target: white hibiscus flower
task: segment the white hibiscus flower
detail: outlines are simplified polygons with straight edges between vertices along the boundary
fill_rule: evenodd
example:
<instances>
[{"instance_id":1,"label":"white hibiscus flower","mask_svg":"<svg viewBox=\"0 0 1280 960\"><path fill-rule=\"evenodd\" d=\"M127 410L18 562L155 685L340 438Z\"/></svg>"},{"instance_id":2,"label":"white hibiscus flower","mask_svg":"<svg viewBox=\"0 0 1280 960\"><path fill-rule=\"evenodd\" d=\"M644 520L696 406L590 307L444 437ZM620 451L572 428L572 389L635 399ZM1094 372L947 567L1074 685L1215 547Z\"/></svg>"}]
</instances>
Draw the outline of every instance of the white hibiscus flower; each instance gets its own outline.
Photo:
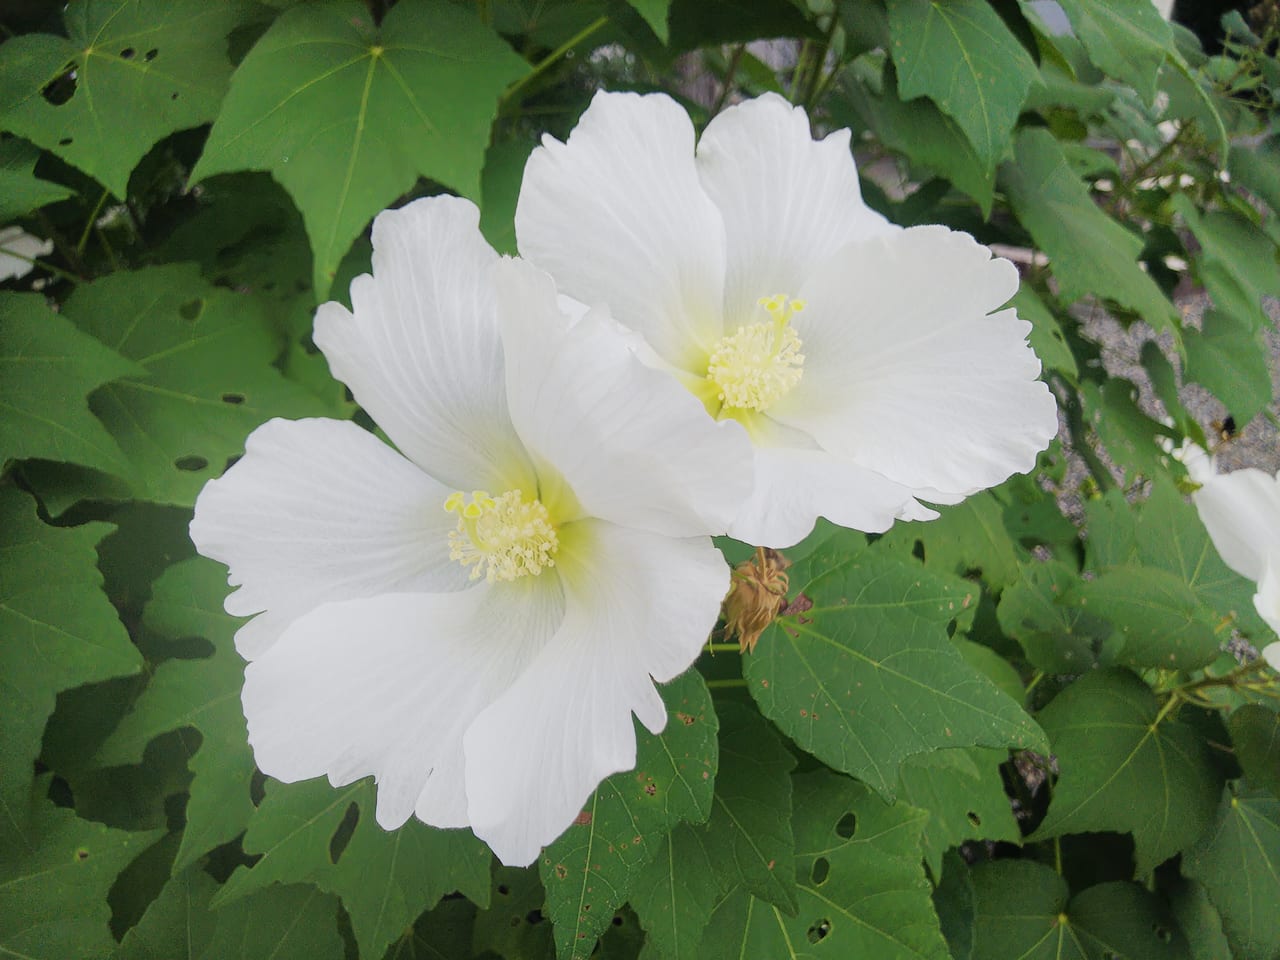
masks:
<instances>
[{"instance_id":1,"label":"white hibiscus flower","mask_svg":"<svg viewBox=\"0 0 1280 960\"><path fill-rule=\"evenodd\" d=\"M27 233L19 225L0 227L0 281L27 276L34 268L36 258L48 255L53 249L53 241L44 240Z\"/></svg>"},{"instance_id":2,"label":"white hibiscus flower","mask_svg":"<svg viewBox=\"0 0 1280 960\"><path fill-rule=\"evenodd\" d=\"M634 714L655 733L667 722L656 687L690 667L715 622L730 573L706 534L722 531L748 490L750 447L739 431L720 429L672 379L638 362L613 321L593 311L571 321L561 312L551 279L522 261L500 259L480 236L476 207L461 199L433 197L378 216L373 229L373 273L352 284L353 315L335 302L320 307L314 336L333 370L398 447L399 453L350 421L271 421L250 435L245 456L199 495L190 534L201 552L230 567L229 613L258 616L238 631L237 647L249 661L242 698L255 755L264 772L288 782L326 774L336 786L375 774L378 823L393 829L413 814L438 827L471 826L506 864L526 865L571 822L602 778L635 765Z\"/></svg>"},{"instance_id":3,"label":"white hibiscus flower","mask_svg":"<svg viewBox=\"0 0 1280 960\"><path fill-rule=\"evenodd\" d=\"M754 544L783 547L806 536L818 515L863 531L883 531L897 518L928 519L937 514L919 502L950 503L1028 469L1057 432L1056 405L1025 338L1031 326L1003 306L1018 288L1016 269L965 234L935 225L902 230L868 208L862 201L847 129L813 141L806 114L773 94L727 109L712 120L694 149L694 129L684 110L667 96L600 93L564 144L547 136L527 164L515 221L521 254L551 273L563 292L587 303L608 303L616 318L642 335L654 353L648 360L675 373L717 419L742 422L754 442L754 491L729 533Z\"/></svg>"},{"instance_id":4,"label":"white hibiscus flower","mask_svg":"<svg viewBox=\"0 0 1280 960\"><path fill-rule=\"evenodd\" d=\"M1192 472L1192 478L1203 485L1191 497L1215 547L1225 563L1236 572L1258 584L1254 602L1258 613L1273 631L1280 633L1280 474L1273 476L1254 468L1239 469L1227 474L1212 473L1212 467ZM1272 643L1261 652L1272 668L1280 671L1280 643ZM1207 458L1197 457L1197 463Z\"/></svg>"}]
</instances>

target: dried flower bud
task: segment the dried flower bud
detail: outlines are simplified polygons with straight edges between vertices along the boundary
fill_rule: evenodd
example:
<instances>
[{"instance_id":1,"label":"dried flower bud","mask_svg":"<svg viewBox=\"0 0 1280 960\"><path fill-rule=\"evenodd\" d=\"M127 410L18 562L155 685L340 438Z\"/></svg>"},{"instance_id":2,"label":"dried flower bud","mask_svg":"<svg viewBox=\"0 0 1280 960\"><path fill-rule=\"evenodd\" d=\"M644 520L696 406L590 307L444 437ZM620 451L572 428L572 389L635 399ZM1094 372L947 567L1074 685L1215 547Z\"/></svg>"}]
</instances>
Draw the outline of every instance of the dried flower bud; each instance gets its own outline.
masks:
<instances>
[{"instance_id":1,"label":"dried flower bud","mask_svg":"<svg viewBox=\"0 0 1280 960\"><path fill-rule=\"evenodd\" d=\"M757 547L754 558L738 565L733 571L731 588L723 603L727 637L737 635L741 652L753 651L762 632L785 607L789 580L784 570L791 564L782 554L772 549Z\"/></svg>"}]
</instances>

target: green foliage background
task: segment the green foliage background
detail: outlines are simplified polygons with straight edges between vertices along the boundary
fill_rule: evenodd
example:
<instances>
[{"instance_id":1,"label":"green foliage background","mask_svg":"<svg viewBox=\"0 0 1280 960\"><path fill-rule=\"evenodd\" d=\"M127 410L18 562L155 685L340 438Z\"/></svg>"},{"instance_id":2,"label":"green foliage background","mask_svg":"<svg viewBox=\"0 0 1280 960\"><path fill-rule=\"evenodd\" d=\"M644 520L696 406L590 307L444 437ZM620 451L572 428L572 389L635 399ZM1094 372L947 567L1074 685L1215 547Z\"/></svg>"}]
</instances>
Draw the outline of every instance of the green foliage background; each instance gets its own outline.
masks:
<instances>
[{"instance_id":1,"label":"green foliage background","mask_svg":"<svg viewBox=\"0 0 1280 960\"><path fill-rule=\"evenodd\" d=\"M1179 383L1199 382L1244 426L1272 406L1263 297L1280 295L1279 6L1228 20L1226 51L1210 56L1145 0L1061 0L1072 32L1054 32L1027 0L329 0L76 0L13 5L0 49L0 218L55 244L0 296L0 956L31 958L448 958L1077 958L1272 960L1280 955L1280 688L1246 653L1274 640L1252 609L1253 588L1220 561L1159 438L1218 443L1180 402ZM639 730L639 764L603 783L576 823L527 871L499 867L469 832L375 825L372 784L276 783L255 771L245 731L224 568L196 556L185 532L196 492L242 452L245 435L269 417L361 416L309 340L312 310L369 265L368 222L383 207L446 190L477 201L490 242L514 253L513 210L524 160L544 131L564 138L597 87L673 93L701 124L734 98L775 90L808 107L817 130L852 126L859 158L909 185L899 196L865 181L867 200L899 224L943 222L1026 255L1018 306L1064 413L1064 439L1043 455L1038 471L876 539L824 525L789 554L791 604L749 655L718 651L663 691L674 720L659 738ZM1102 348L1080 319L1095 306L1164 337L1140 357L1167 424L1100 363ZM1203 320L1187 324L1173 294L1196 285L1208 291Z\"/></svg>"}]
</instances>

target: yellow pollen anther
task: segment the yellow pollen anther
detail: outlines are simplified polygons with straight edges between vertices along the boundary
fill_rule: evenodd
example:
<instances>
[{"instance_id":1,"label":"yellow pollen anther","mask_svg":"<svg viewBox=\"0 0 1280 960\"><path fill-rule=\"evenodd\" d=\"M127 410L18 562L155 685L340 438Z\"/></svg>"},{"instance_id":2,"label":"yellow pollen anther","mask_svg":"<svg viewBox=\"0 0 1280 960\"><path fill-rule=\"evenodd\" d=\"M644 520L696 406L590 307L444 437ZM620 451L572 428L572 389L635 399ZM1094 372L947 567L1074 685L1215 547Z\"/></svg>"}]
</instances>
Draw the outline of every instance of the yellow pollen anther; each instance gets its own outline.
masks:
<instances>
[{"instance_id":1,"label":"yellow pollen anther","mask_svg":"<svg viewBox=\"0 0 1280 960\"><path fill-rule=\"evenodd\" d=\"M507 581L538 574L555 564L554 557L559 544L557 533L547 508L537 499L525 500L521 490L510 490L496 498L481 490L473 491L469 503L462 492L452 493L444 502L444 509L459 516L457 528L449 533L450 558L471 569L471 580L483 576L489 581Z\"/></svg>"},{"instance_id":2,"label":"yellow pollen anther","mask_svg":"<svg viewBox=\"0 0 1280 960\"><path fill-rule=\"evenodd\" d=\"M769 321L738 327L735 333L721 339L709 359L706 377L717 387L719 399L725 407L763 411L787 394L801 380L805 356L801 353L802 341L788 322L805 308L805 301L778 294L762 298L757 302L771 316Z\"/></svg>"}]
</instances>

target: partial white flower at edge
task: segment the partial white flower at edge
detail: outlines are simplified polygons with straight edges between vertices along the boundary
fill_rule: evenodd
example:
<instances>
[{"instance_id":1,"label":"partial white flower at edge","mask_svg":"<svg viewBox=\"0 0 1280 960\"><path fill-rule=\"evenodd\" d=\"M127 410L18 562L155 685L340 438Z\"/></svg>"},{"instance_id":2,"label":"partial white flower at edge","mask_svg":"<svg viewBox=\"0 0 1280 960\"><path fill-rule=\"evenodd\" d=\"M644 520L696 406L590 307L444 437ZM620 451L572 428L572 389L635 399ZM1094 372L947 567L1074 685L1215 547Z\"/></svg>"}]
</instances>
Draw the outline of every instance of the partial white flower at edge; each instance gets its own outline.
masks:
<instances>
[{"instance_id":1,"label":"partial white flower at edge","mask_svg":"<svg viewBox=\"0 0 1280 960\"><path fill-rule=\"evenodd\" d=\"M1258 469L1246 468L1223 474L1212 472L1212 461L1202 450L1191 455L1191 461L1180 455L1193 480L1202 484L1192 499L1218 553L1231 569L1258 584L1253 603L1259 614L1272 630L1280 634L1280 472L1274 477ZM1273 669L1280 671L1280 641L1264 647L1262 654Z\"/></svg>"},{"instance_id":2,"label":"partial white flower at edge","mask_svg":"<svg viewBox=\"0 0 1280 960\"><path fill-rule=\"evenodd\" d=\"M0 228L0 281L23 277L32 271L35 265L32 261L38 257L48 255L53 249L53 241L44 240L25 232L20 226L12 225Z\"/></svg>"},{"instance_id":3,"label":"partial white flower at edge","mask_svg":"<svg viewBox=\"0 0 1280 960\"><path fill-rule=\"evenodd\" d=\"M260 769L285 782L326 775L335 786L376 775L378 823L392 829L414 814L435 827L471 827L507 865L527 865L571 823L602 778L635 765L634 713L651 732L663 730L667 711L653 683L671 680L692 665L716 620L730 571L706 535L723 531L750 484L750 449L740 431L722 428L672 379L640 363L612 321L595 310L565 317L550 278L524 262L500 258L482 239L475 206L455 198L430 198L378 216L373 229L373 273L352 284L353 315L335 302L319 308L314 336L333 370L397 446L399 453L353 423L330 420L270 421L249 436L245 457L200 493L190 533L200 552L230 567L229 613L258 616L238 631L237 648L249 660L242 700Z\"/></svg>"},{"instance_id":4,"label":"partial white flower at edge","mask_svg":"<svg viewBox=\"0 0 1280 960\"><path fill-rule=\"evenodd\" d=\"M772 94L729 108L712 119L697 144L689 115L668 96L598 93L565 144L546 136L527 164L515 218L520 254L550 272L563 292L586 303L607 303L616 319L645 337L651 363L672 373L721 421L736 420L748 431L755 449L753 493L731 526L730 535L758 545L785 547L805 537L818 516L864 531L884 531L898 518L929 519L938 515L920 501L949 504L1031 468L1057 431L1056 405L1026 339L1030 325L1004 306L1019 286L1015 267L966 235L940 226L898 228L864 205L846 129L815 142L805 112Z\"/></svg>"}]
</instances>

